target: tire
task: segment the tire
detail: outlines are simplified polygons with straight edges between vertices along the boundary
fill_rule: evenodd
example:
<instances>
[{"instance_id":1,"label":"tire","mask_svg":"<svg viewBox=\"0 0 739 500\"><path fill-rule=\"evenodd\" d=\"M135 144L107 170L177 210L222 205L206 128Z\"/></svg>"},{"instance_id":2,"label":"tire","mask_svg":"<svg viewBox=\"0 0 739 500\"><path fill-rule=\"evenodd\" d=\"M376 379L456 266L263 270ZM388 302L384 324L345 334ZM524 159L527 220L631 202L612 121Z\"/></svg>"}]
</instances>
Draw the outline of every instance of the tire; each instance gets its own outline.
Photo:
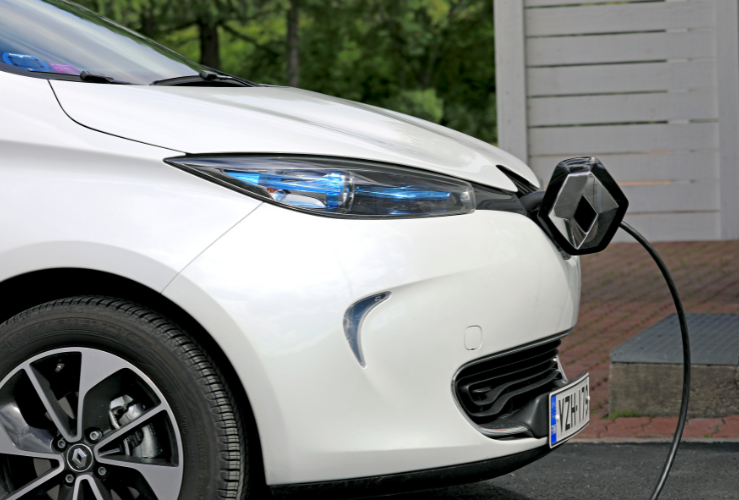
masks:
<instances>
[{"instance_id":1,"label":"tire","mask_svg":"<svg viewBox=\"0 0 739 500\"><path fill-rule=\"evenodd\" d=\"M0 428L0 480L0 499L9 493L20 499L45 498L70 499L111 498L111 490L122 500L137 498L148 500L243 499L249 492L249 466L245 430L233 397L217 367L193 338L158 313L124 300L103 297L85 296L53 301L22 312L0 326Z\"/></svg>"}]
</instances>

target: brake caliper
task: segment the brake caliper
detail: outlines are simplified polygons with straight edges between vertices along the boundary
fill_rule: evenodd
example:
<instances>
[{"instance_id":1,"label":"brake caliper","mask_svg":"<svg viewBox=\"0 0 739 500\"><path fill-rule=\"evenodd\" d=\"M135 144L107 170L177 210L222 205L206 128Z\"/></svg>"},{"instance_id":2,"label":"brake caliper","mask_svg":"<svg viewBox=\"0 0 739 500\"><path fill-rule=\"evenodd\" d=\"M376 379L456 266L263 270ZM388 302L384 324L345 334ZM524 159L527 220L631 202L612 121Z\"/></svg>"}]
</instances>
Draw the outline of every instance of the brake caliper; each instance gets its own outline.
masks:
<instances>
[{"instance_id":1,"label":"brake caliper","mask_svg":"<svg viewBox=\"0 0 739 500\"><path fill-rule=\"evenodd\" d=\"M123 450L126 455L141 458L156 458L161 455L163 451L158 440L154 426L150 423L134 431L123 440ZM118 429L140 418L145 412L145 405L137 403L129 395L125 395L113 400L110 404L110 409L109 413L112 426L116 429Z\"/></svg>"}]
</instances>

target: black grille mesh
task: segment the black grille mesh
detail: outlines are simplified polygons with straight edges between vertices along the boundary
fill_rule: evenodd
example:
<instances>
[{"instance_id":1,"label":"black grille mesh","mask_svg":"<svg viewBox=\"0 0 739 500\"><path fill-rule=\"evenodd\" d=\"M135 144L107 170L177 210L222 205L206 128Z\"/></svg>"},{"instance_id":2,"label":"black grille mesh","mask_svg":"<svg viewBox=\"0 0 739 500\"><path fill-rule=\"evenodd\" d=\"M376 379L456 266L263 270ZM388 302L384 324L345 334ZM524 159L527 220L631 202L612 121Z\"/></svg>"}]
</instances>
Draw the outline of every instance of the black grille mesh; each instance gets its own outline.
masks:
<instances>
[{"instance_id":1,"label":"black grille mesh","mask_svg":"<svg viewBox=\"0 0 739 500\"><path fill-rule=\"evenodd\" d=\"M565 385L565 380L558 368L557 357L560 340L556 340L507 355L496 357L476 363L462 369L456 378L455 389L458 399L467 415L477 424L483 427L496 427L496 423L514 422L517 413L528 405L534 399Z\"/></svg>"}]
</instances>

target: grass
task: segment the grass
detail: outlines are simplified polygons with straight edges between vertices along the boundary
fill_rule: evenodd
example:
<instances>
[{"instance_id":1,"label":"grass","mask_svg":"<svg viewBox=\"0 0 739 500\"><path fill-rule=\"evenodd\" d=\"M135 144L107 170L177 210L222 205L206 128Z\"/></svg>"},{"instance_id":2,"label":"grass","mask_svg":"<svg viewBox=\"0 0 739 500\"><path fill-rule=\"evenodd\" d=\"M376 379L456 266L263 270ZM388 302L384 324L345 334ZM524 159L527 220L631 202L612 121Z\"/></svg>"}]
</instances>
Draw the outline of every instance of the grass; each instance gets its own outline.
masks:
<instances>
[{"instance_id":1,"label":"grass","mask_svg":"<svg viewBox=\"0 0 739 500\"><path fill-rule=\"evenodd\" d=\"M636 417L649 416L647 415L643 415L636 412L615 412L607 415L604 419L614 420L618 418Z\"/></svg>"}]
</instances>

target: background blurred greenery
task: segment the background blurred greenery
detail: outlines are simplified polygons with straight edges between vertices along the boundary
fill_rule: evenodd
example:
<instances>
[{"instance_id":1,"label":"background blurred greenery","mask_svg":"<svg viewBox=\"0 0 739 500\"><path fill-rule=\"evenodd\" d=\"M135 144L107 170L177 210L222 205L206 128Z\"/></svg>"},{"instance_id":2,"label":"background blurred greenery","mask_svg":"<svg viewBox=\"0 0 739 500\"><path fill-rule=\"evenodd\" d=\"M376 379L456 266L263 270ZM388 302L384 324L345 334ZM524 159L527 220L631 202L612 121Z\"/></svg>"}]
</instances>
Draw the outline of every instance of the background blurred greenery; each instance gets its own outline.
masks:
<instances>
[{"instance_id":1,"label":"background blurred greenery","mask_svg":"<svg viewBox=\"0 0 739 500\"><path fill-rule=\"evenodd\" d=\"M496 129L493 14L491 0L76 0L87 7L144 34L206 65L262 83L288 84L319 92L392 109L442 124L492 143L496 142Z\"/></svg>"}]
</instances>

